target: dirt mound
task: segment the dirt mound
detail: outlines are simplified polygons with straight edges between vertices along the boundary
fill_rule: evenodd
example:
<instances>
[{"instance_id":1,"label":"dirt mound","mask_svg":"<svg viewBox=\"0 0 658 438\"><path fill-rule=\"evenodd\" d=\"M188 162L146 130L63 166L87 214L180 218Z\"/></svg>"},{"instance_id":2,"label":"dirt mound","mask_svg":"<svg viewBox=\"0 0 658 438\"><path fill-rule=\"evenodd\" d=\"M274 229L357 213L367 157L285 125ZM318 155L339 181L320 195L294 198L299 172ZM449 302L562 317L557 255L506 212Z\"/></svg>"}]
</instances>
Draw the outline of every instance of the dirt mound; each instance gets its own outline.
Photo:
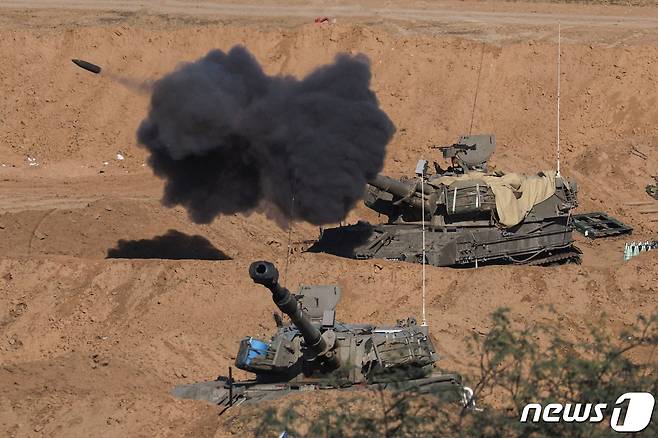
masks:
<instances>
[{"instance_id":1,"label":"dirt mound","mask_svg":"<svg viewBox=\"0 0 658 438\"><path fill-rule=\"evenodd\" d=\"M210 260L219 260L237 257L271 257L287 243L286 231L276 228L272 229L272 224L261 215L245 222L241 216L221 217L212 227L192 225L182 208L166 209L157 201L137 201L114 199L106 199L90 202L79 208L49 208L45 210L29 210L0 214L0 222L4 238L0 246L6 256L40 256L63 255L86 258L117 258L208 259L215 250L215 256ZM244 243L245 237L255 240L253 244L245 247ZM195 251L199 253L192 257Z\"/></svg>"},{"instance_id":2,"label":"dirt mound","mask_svg":"<svg viewBox=\"0 0 658 438\"><path fill-rule=\"evenodd\" d=\"M217 413L197 403L175 401L167 395L174 384L213 378L232 364L239 340L246 335L266 337L274 327L271 317L273 306L267 291L253 284L246 274L248 261L223 261L91 260L63 256L43 258L4 258L0 264L0 288L4 291L0 303L6 311L2 318L4 368L0 372L0 381L8 388L1 418L5 428L24 434L38 429L48 435L66 433L81 434L96 427L111 435L137 430L171 430L178 434L194 429L196 424L217 421ZM656 307L657 254L648 254L623 265L602 268L567 266L554 269L519 267L489 267L473 271L428 269L428 315L434 341L444 358L439 365L444 369L468 372L473 364L465 354L464 338L471 333L485 333L488 328L488 313L500 305L510 307L516 321L542 321L553 316L545 307L555 305L566 335L577 338L594 316L607 311L611 328L617 330L634 322L637 313L648 313ZM337 310L340 320L390 323L409 314L419 315L420 306L418 266L388 262L355 262L319 255L299 255L288 269L286 284L338 282L344 289L344 299ZM17 419L30 411L30 421ZM394 285L383 290L382 284Z\"/></svg>"}]
</instances>

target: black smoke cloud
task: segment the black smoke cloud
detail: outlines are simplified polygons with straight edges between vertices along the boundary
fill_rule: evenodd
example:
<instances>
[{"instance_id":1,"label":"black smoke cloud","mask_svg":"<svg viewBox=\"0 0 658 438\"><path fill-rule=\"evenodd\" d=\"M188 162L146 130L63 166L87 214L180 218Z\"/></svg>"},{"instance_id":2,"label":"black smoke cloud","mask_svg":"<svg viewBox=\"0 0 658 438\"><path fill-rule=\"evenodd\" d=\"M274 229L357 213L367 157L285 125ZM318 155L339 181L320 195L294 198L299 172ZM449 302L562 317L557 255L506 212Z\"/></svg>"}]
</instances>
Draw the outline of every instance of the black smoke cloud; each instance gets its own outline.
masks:
<instances>
[{"instance_id":1,"label":"black smoke cloud","mask_svg":"<svg viewBox=\"0 0 658 438\"><path fill-rule=\"evenodd\" d=\"M371 76L368 60L364 55L339 54L331 64L320 67L301 80L288 76L267 76L246 48L236 45L227 53L215 49L195 62L185 64L153 83L150 112L138 129L138 141L150 151L149 163L155 174L165 180L164 205L183 205L196 223L210 223L217 215L248 211L261 206L274 206L287 220L302 220L316 225L342 221L364 192L366 183L382 169L386 146L395 131L393 123L379 107L375 94L369 89Z\"/></svg>"}]
</instances>

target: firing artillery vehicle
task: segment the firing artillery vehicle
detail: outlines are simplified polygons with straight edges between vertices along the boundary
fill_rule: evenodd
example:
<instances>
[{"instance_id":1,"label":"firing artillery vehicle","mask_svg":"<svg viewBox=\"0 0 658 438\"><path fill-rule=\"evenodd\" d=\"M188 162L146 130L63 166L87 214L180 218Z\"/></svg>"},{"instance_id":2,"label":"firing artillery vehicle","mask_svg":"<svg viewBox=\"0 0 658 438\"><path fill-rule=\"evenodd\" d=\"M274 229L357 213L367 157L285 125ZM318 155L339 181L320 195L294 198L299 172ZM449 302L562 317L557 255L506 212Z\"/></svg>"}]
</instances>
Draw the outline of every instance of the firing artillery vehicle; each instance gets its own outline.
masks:
<instances>
[{"instance_id":1,"label":"firing artillery vehicle","mask_svg":"<svg viewBox=\"0 0 658 438\"><path fill-rule=\"evenodd\" d=\"M277 307L290 318L291 324L284 324L280 316L276 313L277 333L268 341L247 337L242 340L235 362L235 367L256 374L253 380L234 382L231 375L213 381L176 386L172 393L178 398L204 400L224 407L279 398L289 393L308 390L382 388L395 391L412 390L422 393L438 393L448 399L461 402L463 406L473 407L473 391L461 385L460 375L435 373L432 367L438 357L428 335L428 326L419 326L412 317L389 327L378 327L367 324L346 324L335 321L335 308L342 292L338 286L302 286L298 294L294 295L278 283L278 271L272 263L262 261L250 264L249 273L253 281L268 288Z\"/></svg>"},{"instance_id":2,"label":"firing artillery vehicle","mask_svg":"<svg viewBox=\"0 0 658 438\"><path fill-rule=\"evenodd\" d=\"M572 235L571 212L577 205L577 185L553 171L546 171L533 176L487 172L487 162L495 148L495 138L491 135L462 136L456 144L439 148L445 157L451 159L451 166L444 170L435 162L435 174L428 175L426 160L419 161L415 177L395 179L380 174L369 182L364 201L367 207L389 218L386 224L374 225L364 222L321 231L320 240L310 248L310 252L325 252L345 257L360 259L380 258L422 263L423 259L422 243L425 239L425 263L436 266L476 266L487 263L507 263L545 265L580 260L580 251L575 247Z\"/></svg>"}]
</instances>

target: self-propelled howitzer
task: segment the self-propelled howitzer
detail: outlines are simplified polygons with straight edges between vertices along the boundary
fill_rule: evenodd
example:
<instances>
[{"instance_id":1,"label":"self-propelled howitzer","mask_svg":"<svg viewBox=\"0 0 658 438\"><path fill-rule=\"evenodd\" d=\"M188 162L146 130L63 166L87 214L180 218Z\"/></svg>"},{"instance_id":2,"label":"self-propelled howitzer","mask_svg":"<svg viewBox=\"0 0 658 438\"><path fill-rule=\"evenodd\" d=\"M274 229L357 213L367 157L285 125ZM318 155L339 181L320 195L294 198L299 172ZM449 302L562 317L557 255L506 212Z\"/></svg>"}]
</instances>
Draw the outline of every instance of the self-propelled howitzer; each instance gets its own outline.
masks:
<instances>
[{"instance_id":1,"label":"self-propelled howitzer","mask_svg":"<svg viewBox=\"0 0 658 438\"><path fill-rule=\"evenodd\" d=\"M298 294L294 295L278 283L278 272L272 263L260 261L252 264L249 269L250 276L255 282L268 288L278 309L290 318L290 324L284 324L281 317L277 317L277 331L269 341L248 337L242 339L235 363L236 367L254 374L254 379L235 382L229 377L220 377L215 381L177 386L172 393L179 398L200 399L227 407L234 404L277 398L292 392L306 390L385 388L396 391L413 390L423 393L438 392L450 399L456 400L466 405L472 405L472 391L462 385L460 375L438 373L432 368L438 356L428 335L428 327L419 325L411 317L392 326L380 327L368 324L346 324L335 321L335 311L341 292L339 286L302 286Z\"/></svg>"},{"instance_id":2,"label":"self-propelled howitzer","mask_svg":"<svg viewBox=\"0 0 658 438\"><path fill-rule=\"evenodd\" d=\"M487 135L462 136L457 143L450 146L440 147L444 157L451 159L451 166L444 170L435 163L435 174L427 173L427 161L420 160L414 176L397 179L378 174L369 183L363 200L367 207L388 217L387 223L372 225L365 222L323 230L321 238L310 250L316 252L326 252L341 256L360 259L380 258L421 263L424 255L426 264L438 266L476 266L487 263L548 264L579 260L580 252L574 245L572 234L571 212L577 205L576 183L553 171L544 171L531 175L487 171L487 161L495 147L495 137Z\"/></svg>"}]
</instances>

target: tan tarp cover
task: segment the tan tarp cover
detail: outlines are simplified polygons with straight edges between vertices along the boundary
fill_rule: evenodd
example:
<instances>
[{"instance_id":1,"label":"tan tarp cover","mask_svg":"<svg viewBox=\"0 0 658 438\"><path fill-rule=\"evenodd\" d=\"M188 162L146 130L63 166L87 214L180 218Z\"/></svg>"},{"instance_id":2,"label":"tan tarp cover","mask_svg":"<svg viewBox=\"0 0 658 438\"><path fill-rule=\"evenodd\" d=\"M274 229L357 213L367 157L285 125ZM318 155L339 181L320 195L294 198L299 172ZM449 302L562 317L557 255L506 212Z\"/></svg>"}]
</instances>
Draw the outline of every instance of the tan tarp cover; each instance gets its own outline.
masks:
<instances>
[{"instance_id":1,"label":"tan tarp cover","mask_svg":"<svg viewBox=\"0 0 658 438\"><path fill-rule=\"evenodd\" d=\"M496 209L500 223L507 227L514 226L522 221L533 206L546 200L555 193L555 171L543 171L541 175L528 176L514 173L506 174L502 176L484 175L480 173L474 172L459 176L448 176L440 177L432 181L433 185L439 183L450 187L454 183L469 181L474 183L481 182L489 186L494 194L496 203ZM516 194L520 195L517 200Z\"/></svg>"}]
</instances>

